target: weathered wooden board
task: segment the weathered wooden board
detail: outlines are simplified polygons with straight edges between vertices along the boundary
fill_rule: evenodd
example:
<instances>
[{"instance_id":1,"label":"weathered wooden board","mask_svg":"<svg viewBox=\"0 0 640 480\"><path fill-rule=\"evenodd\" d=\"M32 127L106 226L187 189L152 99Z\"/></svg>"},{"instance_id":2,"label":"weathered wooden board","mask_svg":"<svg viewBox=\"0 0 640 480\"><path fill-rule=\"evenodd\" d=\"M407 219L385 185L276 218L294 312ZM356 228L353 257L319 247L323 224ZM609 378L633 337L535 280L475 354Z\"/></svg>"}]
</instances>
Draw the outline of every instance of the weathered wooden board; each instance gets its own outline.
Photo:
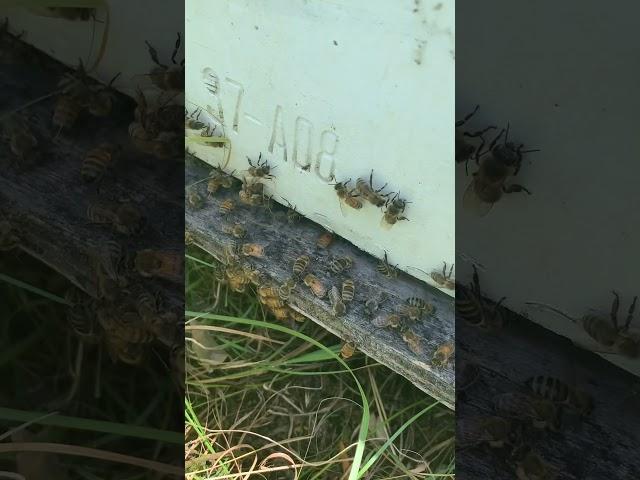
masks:
<instances>
[{"instance_id":1,"label":"weathered wooden board","mask_svg":"<svg viewBox=\"0 0 640 480\"><path fill-rule=\"evenodd\" d=\"M186 229L197 244L221 261L225 261L225 247L233 238L225 232L226 227L238 222L247 229L247 238L241 241L257 243L265 246L264 258L246 260L265 274L275 283L281 284L292 275L292 267L295 259L302 255L308 255L311 261L308 271L319 277L326 287L339 286L347 276L332 274L328 267L331 258L347 256L354 260L354 266L348 274L356 283L356 297L347 307L347 314L339 319L332 314L329 300L316 298L301 281L289 300L293 307L346 341L353 341L359 350L404 376L421 389L450 407L454 408L454 361L442 368L432 366L431 357L439 345L454 341L454 299L403 273L391 281L376 271L378 261L342 239L336 238L328 250L317 248L316 241L324 230L307 218L295 223L287 222L285 209L277 205L270 214L265 208L243 206L238 203L238 189L221 190L212 198L207 199L200 209L186 208ZM408 297L421 297L435 306L435 314L422 320L413 328L421 340L422 352L417 354L408 349L397 330L375 328L365 313L364 306L366 300L384 292L388 295L388 300L382 304L380 312L389 314L398 309ZM188 188L195 188L206 198L206 182L195 183L207 178L211 168L187 154L185 182ZM238 209L226 217L219 212L219 206L227 199L233 199L238 205Z\"/></svg>"},{"instance_id":2,"label":"weathered wooden board","mask_svg":"<svg viewBox=\"0 0 640 480\"><path fill-rule=\"evenodd\" d=\"M457 357L459 365L466 361L477 365L482 369L479 379L458 399L456 413L457 423L476 416L496 415L492 403L497 394L516 391L527 393L526 379L536 375L546 375L556 377L592 396L596 407L583 423L570 417L564 430L559 432L539 433L533 438L526 437L527 443L556 470L558 479L579 480L614 478L625 479L640 478L640 456L637 448L640 443L640 396L638 391L633 397L634 385L637 390L637 378L594 354L578 348L566 339L514 314L503 330L495 333L484 333L458 319L456 326ZM456 477L461 480L487 478L499 480L515 478L513 469L495 452L480 448L457 449L456 456Z\"/></svg>"},{"instance_id":3,"label":"weathered wooden board","mask_svg":"<svg viewBox=\"0 0 640 480\"><path fill-rule=\"evenodd\" d=\"M134 101L123 95L114 92L114 110L109 117L99 118L84 114L73 129L58 132L52 125L52 114L55 98L47 98L19 112L28 116L30 127L41 145L41 156L32 164L21 161L12 153L6 140L0 144L0 219L8 220L19 240L19 247L51 266L88 294L95 297L97 292L97 277L91 260L92 250L99 249L107 240L116 239L131 256L140 249L151 248L182 250L184 225L182 180L183 162L181 157L169 162L161 162L134 149L128 138L127 129L133 118ZM7 113L39 97L56 90L58 81L69 69L32 48L24 46L30 54L28 63L15 59L0 66L0 118L10 120ZM114 232L108 226L89 223L86 212L88 203L93 200L121 202L130 201L140 209L145 219L145 226L141 234L128 237ZM84 183L80 176L80 169L87 152L103 142L109 142L123 146L123 154L113 169L98 183ZM143 282L152 290L160 291L168 309L182 312L184 302L183 287L160 280L146 279L131 273L135 284Z\"/></svg>"}]
</instances>

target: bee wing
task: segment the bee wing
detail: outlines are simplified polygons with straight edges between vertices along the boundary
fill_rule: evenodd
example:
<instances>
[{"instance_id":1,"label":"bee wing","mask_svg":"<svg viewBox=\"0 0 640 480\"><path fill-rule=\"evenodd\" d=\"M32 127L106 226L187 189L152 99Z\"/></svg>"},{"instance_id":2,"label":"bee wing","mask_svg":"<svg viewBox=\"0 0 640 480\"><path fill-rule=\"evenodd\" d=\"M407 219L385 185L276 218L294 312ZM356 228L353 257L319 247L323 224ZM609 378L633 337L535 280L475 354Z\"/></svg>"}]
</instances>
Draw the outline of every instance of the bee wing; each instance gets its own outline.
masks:
<instances>
[{"instance_id":1,"label":"bee wing","mask_svg":"<svg viewBox=\"0 0 640 480\"><path fill-rule=\"evenodd\" d=\"M348 213L349 209L345 202L341 197L339 200L339 204L342 215L346 217Z\"/></svg>"},{"instance_id":2,"label":"bee wing","mask_svg":"<svg viewBox=\"0 0 640 480\"><path fill-rule=\"evenodd\" d=\"M487 215L492 208L494 203L488 203L481 200L476 194L474 190L474 183L475 182L471 181L464 192L462 204L464 209L481 217Z\"/></svg>"}]
</instances>

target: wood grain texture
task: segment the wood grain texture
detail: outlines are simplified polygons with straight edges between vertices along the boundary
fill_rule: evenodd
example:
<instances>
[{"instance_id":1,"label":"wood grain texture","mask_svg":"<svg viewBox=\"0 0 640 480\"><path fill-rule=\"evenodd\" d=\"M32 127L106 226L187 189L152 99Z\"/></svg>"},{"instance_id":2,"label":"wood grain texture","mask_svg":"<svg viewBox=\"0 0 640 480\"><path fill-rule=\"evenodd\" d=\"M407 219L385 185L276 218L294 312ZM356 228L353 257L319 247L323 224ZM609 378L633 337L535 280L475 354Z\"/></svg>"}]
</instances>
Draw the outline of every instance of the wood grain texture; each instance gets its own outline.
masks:
<instances>
[{"instance_id":1,"label":"wood grain texture","mask_svg":"<svg viewBox=\"0 0 640 480\"><path fill-rule=\"evenodd\" d=\"M285 209L277 206L271 215L263 208L238 205L238 209L225 218L219 211L220 204L228 198L238 203L238 188L231 190L221 190L212 198L207 199L200 209L186 208L186 229L197 244L221 261L225 259L225 247L232 238L224 232L226 227L238 222L247 229L247 237L241 241L258 243L265 247L265 257L246 261L268 276L274 283L281 284L292 275L292 267L296 258L307 254L311 260L308 271L314 274L329 288L334 285L339 287L344 279L350 277L355 281L355 300L348 305L345 317L337 318L332 314L328 299L316 298L303 283L299 282L290 299L291 306L344 340L354 342L359 350L404 376L419 388L451 408L454 406L454 361L441 368L432 366L431 357L439 345L454 341L453 299L402 272L397 279L389 280L376 271L378 260L363 252L344 240L336 238L328 250L316 248L316 240L325 229L306 219L292 224L287 222ZM408 297L421 297L435 306L435 314L425 318L413 328L421 339L422 353L416 354L409 350L397 330L375 328L364 311L364 301L385 291L389 298L381 307L381 312L390 313L399 308ZM188 188L195 188L206 198L206 182L195 183L207 178L211 167L187 154L185 183ZM343 256L351 257L355 264L348 274L335 275L327 268L331 259Z\"/></svg>"},{"instance_id":2,"label":"wood grain texture","mask_svg":"<svg viewBox=\"0 0 640 480\"><path fill-rule=\"evenodd\" d=\"M640 444L640 395L633 396L633 388L638 385L638 379L627 372L612 365L596 355L576 347L565 338L552 333L522 317L513 314L503 330L495 333L484 333L458 319L456 327L456 341L459 366L466 362L478 365L481 370L479 380L457 399L456 422L478 416L496 415L492 402L498 394L515 391L529 393L524 381L534 375L546 375L560 378L566 383L591 395L595 403L594 411L583 422L569 416L561 431L527 435L526 442L556 471L558 479L576 480L617 479L640 479L640 456L637 449ZM494 451L484 448L457 449L456 456L456 478L461 480L487 478L499 480L515 478L513 468Z\"/></svg>"},{"instance_id":3,"label":"wood grain texture","mask_svg":"<svg viewBox=\"0 0 640 480\"><path fill-rule=\"evenodd\" d=\"M130 144L127 129L133 117L134 102L127 97L115 92L113 113L104 119L83 114L73 128L59 132L52 124L52 113L56 98L52 97L36 103L22 111L39 143L39 158L22 161L13 154L6 137L0 146L0 220L9 221L21 248L52 267L93 298L97 296L97 277L91 256L108 240L117 240L131 256L143 248L175 249L182 252L184 228L182 174L183 158L163 162L138 152ZM30 53L28 64L15 59L0 66L0 115L4 122L12 119L7 113L57 89L57 82L69 69L30 47L25 47ZM103 225L89 223L86 212L88 203L93 200L118 202L127 201L137 206L145 216L145 227L140 235L124 236ZM120 145L124 150L116 165L98 183L86 183L81 180L80 169L87 152L105 141ZM181 319L184 306L184 289L160 280L143 278L129 271L133 283L161 293L168 310L176 311Z\"/></svg>"}]
</instances>

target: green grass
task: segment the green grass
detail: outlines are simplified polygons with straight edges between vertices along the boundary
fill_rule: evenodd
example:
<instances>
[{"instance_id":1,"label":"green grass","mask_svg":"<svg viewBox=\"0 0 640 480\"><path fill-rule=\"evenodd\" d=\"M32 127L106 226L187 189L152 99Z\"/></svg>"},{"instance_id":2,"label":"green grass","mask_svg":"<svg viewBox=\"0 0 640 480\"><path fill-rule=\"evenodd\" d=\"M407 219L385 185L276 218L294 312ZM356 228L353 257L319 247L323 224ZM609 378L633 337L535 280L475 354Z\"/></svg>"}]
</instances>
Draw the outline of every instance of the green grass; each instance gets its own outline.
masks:
<instances>
[{"instance_id":1,"label":"green grass","mask_svg":"<svg viewBox=\"0 0 640 480\"><path fill-rule=\"evenodd\" d=\"M305 479L385 479L404 478L423 479L452 478L454 473L454 418L452 412L410 384L407 380L359 353L345 361L339 354L341 341L308 319L303 324L283 324L265 314L253 290L235 294L215 281L215 270L223 268L205 252L193 247L187 254L187 390L185 401L186 453L187 477L194 480L216 478Z\"/></svg>"}]
</instances>

